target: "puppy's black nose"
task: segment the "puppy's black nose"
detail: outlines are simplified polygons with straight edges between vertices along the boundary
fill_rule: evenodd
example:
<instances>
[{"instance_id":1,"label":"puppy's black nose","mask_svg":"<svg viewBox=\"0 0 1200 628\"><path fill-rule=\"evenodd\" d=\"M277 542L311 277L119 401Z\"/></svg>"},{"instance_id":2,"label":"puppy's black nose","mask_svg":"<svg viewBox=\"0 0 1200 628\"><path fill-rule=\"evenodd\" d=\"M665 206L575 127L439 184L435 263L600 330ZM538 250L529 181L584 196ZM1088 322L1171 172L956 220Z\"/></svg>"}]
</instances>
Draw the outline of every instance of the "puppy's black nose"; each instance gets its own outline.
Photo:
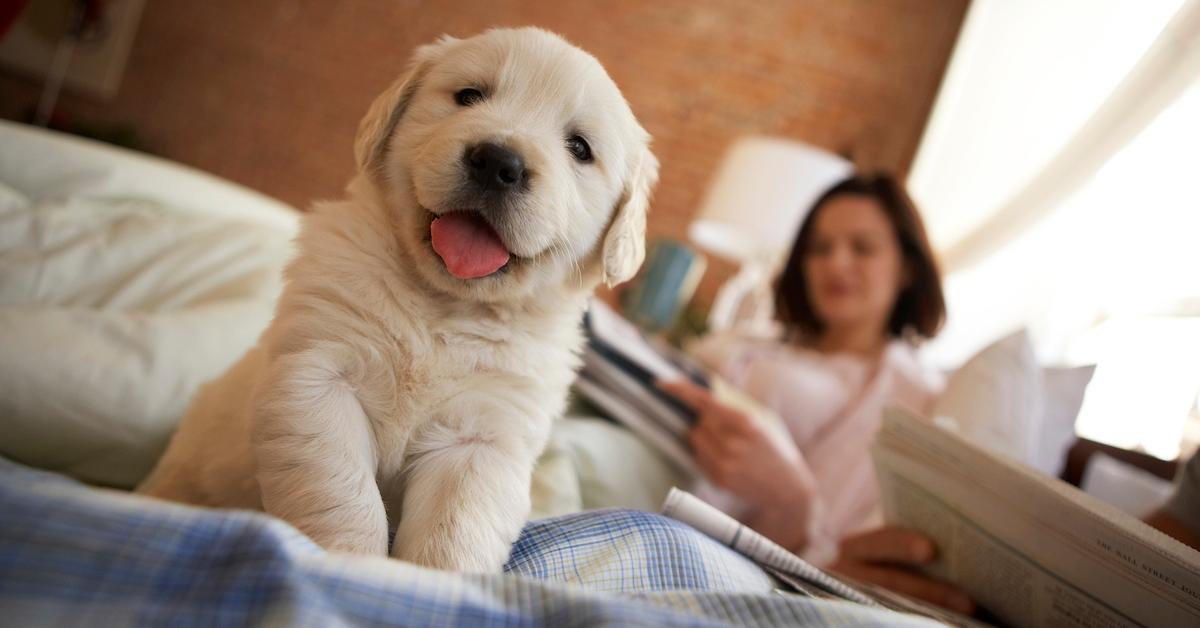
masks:
<instances>
[{"instance_id":1,"label":"puppy's black nose","mask_svg":"<svg viewBox=\"0 0 1200 628\"><path fill-rule=\"evenodd\" d=\"M486 189L508 190L522 185L526 177L525 163L519 154L508 148L492 143L481 143L468 148L464 157L471 179Z\"/></svg>"}]
</instances>

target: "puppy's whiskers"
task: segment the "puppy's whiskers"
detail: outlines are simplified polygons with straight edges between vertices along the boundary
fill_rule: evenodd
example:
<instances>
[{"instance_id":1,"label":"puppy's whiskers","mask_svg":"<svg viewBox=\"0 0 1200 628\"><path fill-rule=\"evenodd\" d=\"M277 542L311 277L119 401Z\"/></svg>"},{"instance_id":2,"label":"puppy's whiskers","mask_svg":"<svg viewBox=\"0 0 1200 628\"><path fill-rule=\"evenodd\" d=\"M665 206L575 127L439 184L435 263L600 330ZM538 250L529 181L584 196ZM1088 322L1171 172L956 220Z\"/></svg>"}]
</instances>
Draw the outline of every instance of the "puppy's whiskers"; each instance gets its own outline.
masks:
<instances>
[{"instance_id":1,"label":"puppy's whiskers","mask_svg":"<svg viewBox=\"0 0 1200 628\"><path fill-rule=\"evenodd\" d=\"M581 267L576 259L570 253L561 242L555 242L551 244L550 250L552 257L560 258L570 265L570 270L574 275L578 283L582 286L583 280L583 275Z\"/></svg>"}]
</instances>

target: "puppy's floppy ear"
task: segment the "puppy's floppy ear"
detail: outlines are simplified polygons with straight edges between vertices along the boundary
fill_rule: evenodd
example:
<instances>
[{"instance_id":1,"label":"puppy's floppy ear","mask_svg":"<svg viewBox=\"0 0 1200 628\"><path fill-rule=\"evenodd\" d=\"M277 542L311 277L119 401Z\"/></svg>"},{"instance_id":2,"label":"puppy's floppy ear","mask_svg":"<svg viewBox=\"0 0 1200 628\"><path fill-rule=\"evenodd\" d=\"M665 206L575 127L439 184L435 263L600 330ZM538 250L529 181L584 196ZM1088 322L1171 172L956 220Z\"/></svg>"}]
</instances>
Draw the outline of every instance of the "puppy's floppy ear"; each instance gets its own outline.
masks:
<instances>
[{"instance_id":1,"label":"puppy's floppy ear","mask_svg":"<svg viewBox=\"0 0 1200 628\"><path fill-rule=\"evenodd\" d=\"M617 206L614 217L604 238L602 252L603 280L609 288L633 278L644 259L645 249L646 214L652 190L658 179L658 161L647 147L642 147L638 152L626 181L626 186Z\"/></svg>"},{"instance_id":2,"label":"puppy's floppy ear","mask_svg":"<svg viewBox=\"0 0 1200 628\"><path fill-rule=\"evenodd\" d=\"M386 90L376 98L359 124L354 147L356 161L359 171L373 178L378 174L387 150L388 141L431 65L448 49L459 40L449 36L443 36L435 42L417 48L405 73Z\"/></svg>"}]
</instances>

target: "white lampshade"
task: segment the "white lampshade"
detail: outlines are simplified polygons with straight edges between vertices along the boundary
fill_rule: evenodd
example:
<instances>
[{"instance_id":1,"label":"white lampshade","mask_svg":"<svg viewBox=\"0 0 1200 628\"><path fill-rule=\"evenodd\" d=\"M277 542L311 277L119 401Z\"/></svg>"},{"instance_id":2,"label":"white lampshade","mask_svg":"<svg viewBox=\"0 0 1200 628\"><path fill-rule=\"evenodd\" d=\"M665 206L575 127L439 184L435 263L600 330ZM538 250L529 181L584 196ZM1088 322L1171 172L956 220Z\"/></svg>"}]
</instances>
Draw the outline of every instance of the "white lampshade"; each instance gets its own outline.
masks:
<instances>
[{"instance_id":1,"label":"white lampshade","mask_svg":"<svg viewBox=\"0 0 1200 628\"><path fill-rule=\"evenodd\" d=\"M792 140L768 137L747 137L737 141L726 154L710 186L700 213L690 226L689 235L694 242L712 253L738 262L755 261L769 265L776 263L791 246L799 226L810 207L825 190L852 173L854 165L835 154Z\"/></svg>"}]
</instances>

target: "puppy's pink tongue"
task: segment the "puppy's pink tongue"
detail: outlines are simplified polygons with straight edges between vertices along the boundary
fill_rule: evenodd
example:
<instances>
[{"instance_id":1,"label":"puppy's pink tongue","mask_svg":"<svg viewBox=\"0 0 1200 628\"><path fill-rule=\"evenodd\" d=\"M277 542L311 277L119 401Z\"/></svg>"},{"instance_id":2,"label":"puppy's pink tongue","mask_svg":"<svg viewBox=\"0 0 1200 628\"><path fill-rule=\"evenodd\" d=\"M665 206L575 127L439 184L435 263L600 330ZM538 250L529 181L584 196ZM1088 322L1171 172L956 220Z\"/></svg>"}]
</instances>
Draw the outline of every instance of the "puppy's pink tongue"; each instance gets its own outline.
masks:
<instances>
[{"instance_id":1,"label":"puppy's pink tongue","mask_svg":"<svg viewBox=\"0 0 1200 628\"><path fill-rule=\"evenodd\" d=\"M472 212L452 212L440 216L434 220L431 226L432 245L436 253L440 256L449 272L460 279L468 279L486 276L503 267L509 260L510 254L493 229L478 215Z\"/></svg>"}]
</instances>

